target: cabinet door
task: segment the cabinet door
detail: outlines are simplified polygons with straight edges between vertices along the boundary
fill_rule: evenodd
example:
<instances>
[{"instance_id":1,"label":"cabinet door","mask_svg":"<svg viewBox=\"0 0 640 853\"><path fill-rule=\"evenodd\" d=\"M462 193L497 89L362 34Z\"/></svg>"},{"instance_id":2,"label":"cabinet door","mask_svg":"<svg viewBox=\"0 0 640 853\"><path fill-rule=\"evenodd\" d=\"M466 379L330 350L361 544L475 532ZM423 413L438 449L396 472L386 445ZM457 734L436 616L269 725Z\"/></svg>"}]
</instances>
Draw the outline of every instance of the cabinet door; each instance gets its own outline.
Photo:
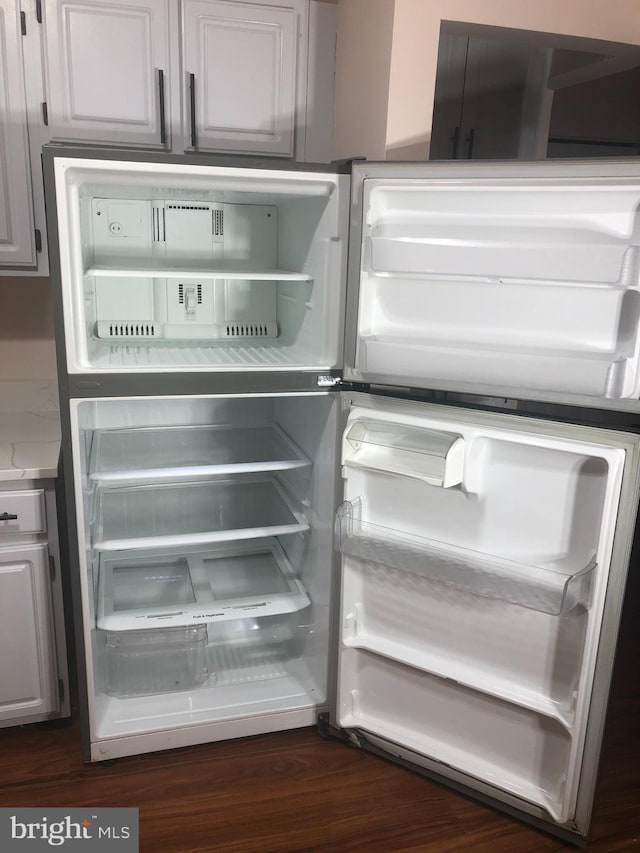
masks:
<instances>
[{"instance_id":1,"label":"cabinet door","mask_svg":"<svg viewBox=\"0 0 640 853\"><path fill-rule=\"evenodd\" d=\"M32 716L52 713L58 710L57 678L50 596L47 546L42 544L0 548L0 722L15 718L17 722Z\"/></svg>"},{"instance_id":2,"label":"cabinet door","mask_svg":"<svg viewBox=\"0 0 640 853\"><path fill-rule=\"evenodd\" d=\"M522 115L531 50L529 46L504 41L469 38L464 91L462 149L461 157L468 159L518 159L522 124Z\"/></svg>"},{"instance_id":3,"label":"cabinet door","mask_svg":"<svg viewBox=\"0 0 640 853\"><path fill-rule=\"evenodd\" d=\"M0 0L0 265L19 268L33 266L36 262L29 161L28 157L27 114L22 66L22 52L20 22L18 6L13 0Z\"/></svg>"},{"instance_id":4,"label":"cabinet door","mask_svg":"<svg viewBox=\"0 0 640 853\"><path fill-rule=\"evenodd\" d=\"M185 71L187 144L198 150L225 150L293 156L296 116L296 90L297 48L301 14L306 18L307 4L287 2L285 6L254 4L229 0L184 0L183 57Z\"/></svg>"},{"instance_id":5,"label":"cabinet door","mask_svg":"<svg viewBox=\"0 0 640 853\"><path fill-rule=\"evenodd\" d=\"M143 0L135 4L122 0L55 0L46 4L45 37L45 64L48 93L48 110L51 138L55 140L80 140L119 144L139 144L152 147L165 145L168 89L170 8L169 0Z\"/></svg>"}]
</instances>

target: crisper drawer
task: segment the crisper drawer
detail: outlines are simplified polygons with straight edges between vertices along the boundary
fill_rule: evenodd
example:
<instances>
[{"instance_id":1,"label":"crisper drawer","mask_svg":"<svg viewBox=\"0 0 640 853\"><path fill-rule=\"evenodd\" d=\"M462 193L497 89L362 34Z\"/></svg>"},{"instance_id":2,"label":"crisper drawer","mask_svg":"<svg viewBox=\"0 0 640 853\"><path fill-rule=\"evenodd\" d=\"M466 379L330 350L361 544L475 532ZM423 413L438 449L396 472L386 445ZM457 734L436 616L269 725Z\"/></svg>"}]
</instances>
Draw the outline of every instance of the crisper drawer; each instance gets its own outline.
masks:
<instances>
[{"instance_id":1,"label":"crisper drawer","mask_svg":"<svg viewBox=\"0 0 640 853\"><path fill-rule=\"evenodd\" d=\"M5 535L18 534L40 533L46 531L46 515L44 501L44 493L43 489L33 490L7 491L0 492L0 538Z\"/></svg>"}]
</instances>

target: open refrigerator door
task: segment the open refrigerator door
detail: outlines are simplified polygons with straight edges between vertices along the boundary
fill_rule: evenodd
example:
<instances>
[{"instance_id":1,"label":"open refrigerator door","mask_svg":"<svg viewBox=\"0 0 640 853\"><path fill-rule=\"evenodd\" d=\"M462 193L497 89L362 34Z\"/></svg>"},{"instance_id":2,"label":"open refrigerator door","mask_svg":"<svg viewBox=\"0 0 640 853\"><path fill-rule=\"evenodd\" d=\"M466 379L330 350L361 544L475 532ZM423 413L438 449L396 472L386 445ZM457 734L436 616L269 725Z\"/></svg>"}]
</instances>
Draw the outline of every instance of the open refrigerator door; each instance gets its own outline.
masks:
<instances>
[{"instance_id":1,"label":"open refrigerator door","mask_svg":"<svg viewBox=\"0 0 640 853\"><path fill-rule=\"evenodd\" d=\"M333 723L354 738L438 775L480 791L530 815L577 833L586 833L603 719L597 707L611 671L613 648L604 640L619 618L638 498L640 439L636 436L558 423L354 394L342 443L344 502L337 513L336 534L341 557L341 607L337 698Z\"/></svg>"},{"instance_id":2,"label":"open refrigerator door","mask_svg":"<svg viewBox=\"0 0 640 853\"><path fill-rule=\"evenodd\" d=\"M360 247L351 253L345 376L350 380L623 410L637 410L640 388L640 168L637 161L597 163L511 163L435 164L365 164L353 166L351 243Z\"/></svg>"}]
</instances>

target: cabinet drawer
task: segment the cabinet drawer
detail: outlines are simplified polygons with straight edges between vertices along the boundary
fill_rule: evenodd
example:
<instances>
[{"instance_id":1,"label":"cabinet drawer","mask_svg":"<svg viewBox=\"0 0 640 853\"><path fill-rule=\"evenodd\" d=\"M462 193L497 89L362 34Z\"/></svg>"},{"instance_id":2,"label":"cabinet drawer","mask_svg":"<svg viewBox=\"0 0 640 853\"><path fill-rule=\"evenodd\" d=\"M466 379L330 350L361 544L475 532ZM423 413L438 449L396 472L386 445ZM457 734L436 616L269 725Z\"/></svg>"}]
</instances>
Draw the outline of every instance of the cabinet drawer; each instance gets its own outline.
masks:
<instances>
[{"instance_id":1,"label":"cabinet drawer","mask_svg":"<svg viewBox=\"0 0 640 853\"><path fill-rule=\"evenodd\" d=\"M0 541L3 536L9 534L37 533L46 531L46 517L43 490L25 490L23 491L6 491L0 492Z\"/></svg>"}]
</instances>

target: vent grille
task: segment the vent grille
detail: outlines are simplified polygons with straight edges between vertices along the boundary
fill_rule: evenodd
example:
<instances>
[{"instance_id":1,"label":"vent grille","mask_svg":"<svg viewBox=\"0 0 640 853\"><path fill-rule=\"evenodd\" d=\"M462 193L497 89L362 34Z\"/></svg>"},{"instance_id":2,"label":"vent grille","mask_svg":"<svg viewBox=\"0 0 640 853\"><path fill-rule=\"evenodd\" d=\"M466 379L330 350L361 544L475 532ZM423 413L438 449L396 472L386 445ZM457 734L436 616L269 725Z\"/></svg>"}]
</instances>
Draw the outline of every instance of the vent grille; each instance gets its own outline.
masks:
<instances>
[{"instance_id":1,"label":"vent grille","mask_svg":"<svg viewBox=\"0 0 640 853\"><path fill-rule=\"evenodd\" d=\"M170 203L165 206L169 209L176 210L185 210L200 211L207 212L209 209L208 205L194 205L180 204Z\"/></svg>"},{"instance_id":2,"label":"vent grille","mask_svg":"<svg viewBox=\"0 0 640 853\"><path fill-rule=\"evenodd\" d=\"M214 237L219 237L224 235L224 209L213 209L212 212L212 232Z\"/></svg>"},{"instance_id":3,"label":"vent grille","mask_svg":"<svg viewBox=\"0 0 640 853\"><path fill-rule=\"evenodd\" d=\"M269 336L268 326L265 324L226 324L226 337L264 337Z\"/></svg>"},{"instance_id":4,"label":"vent grille","mask_svg":"<svg viewBox=\"0 0 640 853\"><path fill-rule=\"evenodd\" d=\"M179 282L178 287L178 300L179 304L184 304L184 284ZM202 304L203 293L202 288L203 287L201 283L197 283L197 303Z\"/></svg>"},{"instance_id":5,"label":"vent grille","mask_svg":"<svg viewBox=\"0 0 640 853\"><path fill-rule=\"evenodd\" d=\"M131 337L152 337L156 336L156 328L155 324L137 323L110 323L108 327L108 333L110 337L120 337L124 338Z\"/></svg>"}]
</instances>

